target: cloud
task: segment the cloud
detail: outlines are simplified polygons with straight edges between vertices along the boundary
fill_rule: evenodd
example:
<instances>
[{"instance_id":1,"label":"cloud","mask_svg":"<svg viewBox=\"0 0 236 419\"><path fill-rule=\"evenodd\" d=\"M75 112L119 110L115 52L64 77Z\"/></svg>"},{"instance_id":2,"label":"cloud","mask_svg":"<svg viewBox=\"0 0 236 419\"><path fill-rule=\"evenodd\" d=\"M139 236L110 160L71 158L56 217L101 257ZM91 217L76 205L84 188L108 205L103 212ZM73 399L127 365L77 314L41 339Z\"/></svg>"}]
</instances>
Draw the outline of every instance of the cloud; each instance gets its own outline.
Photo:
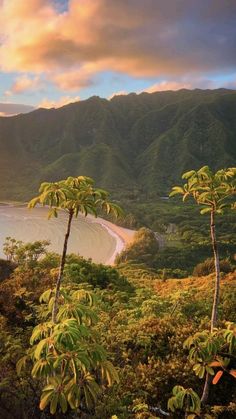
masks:
<instances>
[{"instance_id":1,"label":"cloud","mask_svg":"<svg viewBox=\"0 0 236 419\"><path fill-rule=\"evenodd\" d=\"M125 73L137 77L149 77L176 78L184 76L195 77L206 72L232 72L236 66L236 27L235 23L236 7L236 0L175 0L158 1L154 0L76 0L69 0L67 9L59 9L52 0L3 0L0 4L0 62L2 71L14 71L43 73L62 90L76 90L89 85L96 73L106 70Z\"/></svg>"},{"instance_id":2,"label":"cloud","mask_svg":"<svg viewBox=\"0 0 236 419\"><path fill-rule=\"evenodd\" d=\"M64 71L61 73L56 74L51 76L51 80L56 84L56 86L65 91L69 90L73 91L73 90L77 91L85 87L90 86L95 83L92 79L93 72L87 69L87 70L83 68L78 68L78 69L71 71Z\"/></svg>"},{"instance_id":3,"label":"cloud","mask_svg":"<svg viewBox=\"0 0 236 419\"><path fill-rule=\"evenodd\" d=\"M0 112L0 117L8 117L15 116L18 114L16 113L10 113L4 112Z\"/></svg>"},{"instance_id":4,"label":"cloud","mask_svg":"<svg viewBox=\"0 0 236 419\"><path fill-rule=\"evenodd\" d=\"M128 93L127 91L123 90L121 91L115 92L111 94L108 98L108 100L110 100L116 96L125 95L129 94Z\"/></svg>"},{"instance_id":5,"label":"cloud","mask_svg":"<svg viewBox=\"0 0 236 419\"><path fill-rule=\"evenodd\" d=\"M151 93L158 91L164 91L171 90L173 91L183 89L193 89L197 87L203 89L216 89L222 86L222 80L213 80L202 77L184 77L177 80L175 79L165 80L155 83L148 87L142 90L146 92ZM224 83L224 87L232 88L236 86L236 84L232 81L230 82Z\"/></svg>"},{"instance_id":6,"label":"cloud","mask_svg":"<svg viewBox=\"0 0 236 419\"><path fill-rule=\"evenodd\" d=\"M40 85L41 84L40 79L37 75L33 78L31 78L26 75L20 75L15 81L10 89L11 90L9 90L5 92L5 96L10 96L14 94L18 94L22 93L26 91L32 90L38 88Z\"/></svg>"},{"instance_id":7,"label":"cloud","mask_svg":"<svg viewBox=\"0 0 236 419\"><path fill-rule=\"evenodd\" d=\"M190 83L181 82L175 81L161 81L163 82L156 83L145 89L143 91L150 93L152 93L158 91L179 90L180 89L192 89L193 87L194 86Z\"/></svg>"},{"instance_id":8,"label":"cloud","mask_svg":"<svg viewBox=\"0 0 236 419\"><path fill-rule=\"evenodd\" d=\"M4 92L4 96L7 97L13 96L11 95L13 94L11 90L7 90Z\"/></svg>"},{"instance_id":9,"label":"cloud","mask_svg":"<svg viewBox=\"0 0 236 419\"><path fill-rule=\"evenodd\" d=\"M68 96L64 96L59 99L54 101L45 98L39 103L37 107L40 108L48 108L46 109L54 108L58 108L64 106L68 104L73 103L80 101L80 97L79 96L73 97Z\"/></svg>"}]
</instances>

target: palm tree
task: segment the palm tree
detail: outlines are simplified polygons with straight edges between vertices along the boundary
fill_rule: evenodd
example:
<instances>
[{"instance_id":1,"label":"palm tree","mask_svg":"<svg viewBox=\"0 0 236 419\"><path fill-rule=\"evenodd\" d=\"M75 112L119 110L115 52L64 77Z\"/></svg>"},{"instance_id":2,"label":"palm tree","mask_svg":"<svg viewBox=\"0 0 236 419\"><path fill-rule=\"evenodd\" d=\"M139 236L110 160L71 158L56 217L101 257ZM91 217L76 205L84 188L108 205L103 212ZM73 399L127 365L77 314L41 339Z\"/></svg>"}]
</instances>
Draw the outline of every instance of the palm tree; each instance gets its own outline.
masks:
<instances>
[{"instance_id":1,"label":"palm tree","mask_svg":"<svg viewBox=\"0 0 236 419\"><path fill-rule=\"evenodd\" d=\"M217 324L218 310L220 291L220 270L218 245L216 237L215 216L223 213L226 208L235 208L235 203L233 203L232 197L236 192L236 167L219 170L215 173L212 172L208 166L204 166L200 170L196 171L192 170L183 174L182 178L188 181L182 186L177 186L173 187L170 196L173 196L179 194L183 195L183 202L189 197L192 197L201 208L200 213L203 214L210 214L210 225L211 239L214 257L215 269L215 287L211 319L211 331L212 333ZM208 398L210 379L209 373L207 375L201 401L205 403Z\"/></svg>"},{"instance_id":2,"label":"palm tree","mask_svg":"<svg viewBox=\"0 0 236 419\"><path fill-rule=\"evenodd\" d=\"M54 303L52 313L52 322L56 323L58 307L58 302L60 291L60 287L63 275L67 252L68 240L70 235L72 219L82 213L85 217L90 214L97 216L99 210L103 210L106 214L113 213L116 217L122 214L121 208L116 204L109 202L109 196L108 192L94 187L94 182L91 178L83 176L77 177L68 177L67 179L52 183L46 182L42 183L39 189L39 195L31 200L28 205L29 208L33 208L38 204L45 206L49 206L49 218L52 216L57 217L59 209L66 211L68 214L67 230L65 236L60 264L59 271L56 283L56 290Z\"/></svg>"}]
</instances>

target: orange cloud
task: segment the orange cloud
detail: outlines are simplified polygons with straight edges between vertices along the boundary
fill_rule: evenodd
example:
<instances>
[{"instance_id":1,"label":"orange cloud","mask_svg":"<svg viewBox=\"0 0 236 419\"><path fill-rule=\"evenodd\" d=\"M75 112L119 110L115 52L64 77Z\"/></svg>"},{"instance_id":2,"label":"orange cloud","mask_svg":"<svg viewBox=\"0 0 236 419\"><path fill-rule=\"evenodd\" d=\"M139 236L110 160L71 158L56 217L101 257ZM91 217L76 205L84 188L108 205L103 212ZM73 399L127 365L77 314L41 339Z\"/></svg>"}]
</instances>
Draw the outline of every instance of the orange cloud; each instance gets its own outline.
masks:
<instances>
[{"instance_id":1,"label":"orange cloud","mask_svg":"<svg viewBox=\"0 0 236 419\"><path fill-rule=\"evenodd\" d=\"M6 91L5 94L7 96L14 94L18 94L23 92L37 88L40 84L40 78L37 76L32 79L33 78L30 78L26 75L21 75L23 76L19 76L14 83L11 88L10 91Z\"/></svg>"},{"instance_id":2,"label":"orange cloud","mask_svg":"<svg viewBox=\"0 0 236 419\"><path fill-rule=\"evenodd\" d=\"M123 90L123 91L114 92L113 94L108 97L108 100L110 100L116 96L125 95L129 94L126 92L128 91Z\"/></svg>"},{"instance_id":3,"label":"orange cloud","mask_svg":"<svg viewBox=\"0 0 236 419\"><path fill-rule=\"evenodd\" d=\"M93 82L92 77L93 73L91 70L83 68L78 68L78 69L71 71L64 71L61 73L56 74L51 76L51 80L62 90L78 90L84 87L86 87L93 84Z\"/></svg>"},{"instance_id":4,"label":"orange cloud","mask_svg":"<svg viewBox=\"0 0 236 419\"><path fill-rule=\"evenodd\" d=\"M59 99L60 100L54 101L50 100L46 98L41 101L38 105L37 107L40 108L48 108L46 109L55 108L59 108L68 104L73 103L80 101L80 97L78 96L74 97L64 96Z\"/></svg>"},{"instance_id":5,"label":"orange cloud","mask_svg":"<svg viewBox=\"0 0 236 419\"><path fill-rule=\"evenodd\" d=\"M0 57L1 67L3 71L21 71L26 72L31 70L36 71L44 71L46 62L42 60L42 57L38 56L38 46L44 47L46 51L51 43L47 44L50 39L50 35L54 39L57 32L55 30L56 21L58 17L54 8L48 0L29 0L25 1L17 0L4 0L0 10L0 35L2 39L2 44L0 50ZM31 56L28 56L29 49L31 52Z\"/></svg>"},{"instance_id":6,"label":"orange cloud","mask_svg":"<svg viewBox=\"0 0 236 419\"><path fill-rule=\"evenodd\" d=\"M178 90L181 89L192 89L193 87L193 85L189 82L183 82L167 81L163 81L159 83L157 83L143 90L146 92L151 93L158 91Z\"/></svg>"},{"instance_id":7,"label":"orange cloud","mask_svg":"<svg viewBox=\"0 0 236 419\"><path fill-rule=\"evenodd\" d=\"M53 80L62 90L75 90L88 85L95 73L106 70L128 73L133 76L142 77L156 76L165 77L200 74L205 71L236 68L235 45L235 26L232 17L236 11L236 0L228 0L227 5L221 0L210 0L199 6L199 2L191 0L180 0L177 7L173 7L173 0L167 0L160 2L153 0L69 0L67 11L58 11L53 0L2 0L0 4L0 70L11 71L44 73L49 80ZM82 67L83 75L79 76Z\"/></svg>"}]
</instances>

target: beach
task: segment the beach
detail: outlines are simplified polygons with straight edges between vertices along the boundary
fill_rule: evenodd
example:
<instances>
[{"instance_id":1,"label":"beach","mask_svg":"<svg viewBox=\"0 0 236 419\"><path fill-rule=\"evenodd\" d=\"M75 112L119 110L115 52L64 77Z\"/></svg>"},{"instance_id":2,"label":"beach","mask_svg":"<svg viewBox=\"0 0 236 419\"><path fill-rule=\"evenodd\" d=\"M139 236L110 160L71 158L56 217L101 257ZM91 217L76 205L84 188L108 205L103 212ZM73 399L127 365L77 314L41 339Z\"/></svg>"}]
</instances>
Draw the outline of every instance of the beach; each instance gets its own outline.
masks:
<instances>
[{"instance_id":1,"label":"beach","mask_svg":"<svg viewBox=\"0 0 236 419\"><path fill-rule=\"evenodd\" d=\"M133 242L134 236L136 231L125 228L118 226L115 224L103 219L99 217L95 218L89 215L88 217L95 223L99 223L102 227L106 228L110 235L114 237L116 241L116 246L115 250L113 254L106 262L107 265L113 265L116 257L125 247Z\"/></svg>"}]
</instances>

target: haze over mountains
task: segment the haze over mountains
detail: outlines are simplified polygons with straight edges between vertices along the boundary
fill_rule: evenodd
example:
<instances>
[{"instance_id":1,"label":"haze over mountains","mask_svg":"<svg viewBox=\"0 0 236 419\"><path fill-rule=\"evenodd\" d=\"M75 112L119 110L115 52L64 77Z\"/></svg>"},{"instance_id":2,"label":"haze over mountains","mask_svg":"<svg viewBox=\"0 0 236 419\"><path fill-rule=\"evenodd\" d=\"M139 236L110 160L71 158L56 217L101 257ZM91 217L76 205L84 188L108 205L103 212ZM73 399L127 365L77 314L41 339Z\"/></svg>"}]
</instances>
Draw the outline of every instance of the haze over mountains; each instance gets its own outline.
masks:
<instances>
[{"instance_id":1,"label":"haze over mountains","mask_svg":"<svg viewBox=\"0 0 236 419\"><path fill-rule=\"evenodd\" d=\"M184 90L153 93L131 94L125 96L116 96L109 101L98 97L92 97L87 100L71 104L58 109L42 109L8 118L0 117L0 199L26 199L35 194L41 181L54 181L68 176L85 175L94 177L97 184L119 194L128 193L133 190L152 196L167 194L171 186L178 182L183 171L209 164L214 169L235 165L236 159L236 91L223 89L212 90Z\"/></svg>"},{"instance_id":2,"label":"haze over mountains","mask_svg":"<svg viewBox=\"0 0 236 419\"><path fill-rule=\"evenodd\" d=\"M0 103L0 116L11 116L17 114L23 113L27 113L33 111L35 108L33 106L21 104L9 103Z\"/></svg>"}]
</instances>

